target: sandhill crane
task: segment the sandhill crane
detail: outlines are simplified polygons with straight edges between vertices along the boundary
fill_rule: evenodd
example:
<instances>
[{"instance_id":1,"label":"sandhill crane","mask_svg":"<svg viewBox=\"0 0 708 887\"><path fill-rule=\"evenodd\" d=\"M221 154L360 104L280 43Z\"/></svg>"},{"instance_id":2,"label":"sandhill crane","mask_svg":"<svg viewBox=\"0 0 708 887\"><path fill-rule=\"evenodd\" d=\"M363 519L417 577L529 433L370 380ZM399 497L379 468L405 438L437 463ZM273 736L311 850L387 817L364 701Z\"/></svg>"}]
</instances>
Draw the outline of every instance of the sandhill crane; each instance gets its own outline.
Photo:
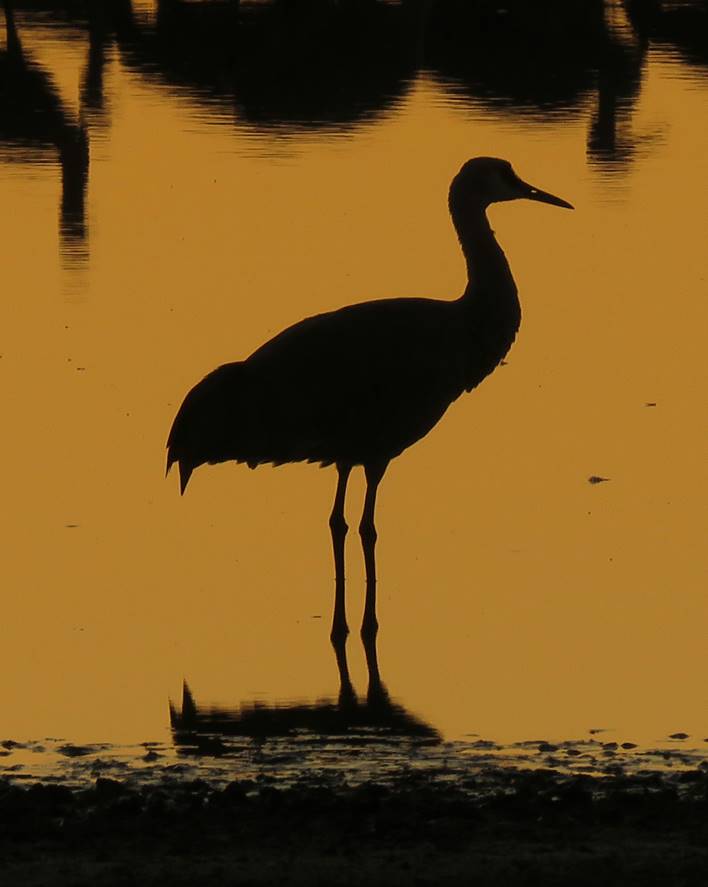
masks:
<instances>
[{"instance_id":1,"label":"sandhill crane","mask_svg":"<svg viewBox=\"0 0 708 887\"><path fill-rule=\"evenodd\" d=\"M515 339L521 315L516 286L506 259L487 220L486 210L490 203L523 198L572 209L570 203L523 182L505 160L480 156L465 162L449 189L449 208L467 265L468 283L461 297L453 301L414 298L368 301L304 319L275 336L245 360L219 366L189 391L177 414L168 439L167 469L178 462L182 494L195 467L232 460L250 465L304 461L337 466L338 480L330 521L336 575L332 640L348 635L344 595L344 542L348 527L343 514L347 483L352 467L363 465L367 484L364 507L359 529L365 558L366 590L362 635L376 633L375 505L377 490L390 460L429 432L456 398L477 386L500 363Z\"/></svg>"}]
</instances>

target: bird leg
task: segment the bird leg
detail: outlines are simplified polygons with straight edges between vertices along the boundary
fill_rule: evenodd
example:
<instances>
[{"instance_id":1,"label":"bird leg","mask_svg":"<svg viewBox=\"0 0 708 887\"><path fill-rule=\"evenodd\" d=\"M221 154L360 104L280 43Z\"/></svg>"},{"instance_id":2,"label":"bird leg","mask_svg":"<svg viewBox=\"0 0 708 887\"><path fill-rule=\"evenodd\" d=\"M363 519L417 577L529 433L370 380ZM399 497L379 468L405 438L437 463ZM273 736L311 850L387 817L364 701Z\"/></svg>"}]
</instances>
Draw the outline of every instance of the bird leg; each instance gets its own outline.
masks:
<instances>
[{"instance_id":1,"label":"bird leg","mask_svg":"<svg viewBox=\"0 0 708 887\"><path fill-rule=\"evenodd\" d=\"M378 627L376 616L376 578L375 547L377 536L374 520L376 497L378 486L387 468L388 462L370 464L365 466L365 473L367 484L364 507L359 529L364 554L366 581L366 593L364 613L361 631L362 638L375 637Z\"/></svg>"},{"instance_id":2,"label":"bird leg","mask_svg":"<svg viewBox=\"0 0 708 887\"><path fill-rule=\"evenodd\" d=\"M330 636L336 652L338 642L345 640L349 632L346 618L345 601L344 545L348 527L344 515L344 507L347 483L351 470L351 465L337 462L338 480L333 508L329 520L329 524L332 537L335 571L335 600L332 627Z\"/></svg>"}]
</instances>

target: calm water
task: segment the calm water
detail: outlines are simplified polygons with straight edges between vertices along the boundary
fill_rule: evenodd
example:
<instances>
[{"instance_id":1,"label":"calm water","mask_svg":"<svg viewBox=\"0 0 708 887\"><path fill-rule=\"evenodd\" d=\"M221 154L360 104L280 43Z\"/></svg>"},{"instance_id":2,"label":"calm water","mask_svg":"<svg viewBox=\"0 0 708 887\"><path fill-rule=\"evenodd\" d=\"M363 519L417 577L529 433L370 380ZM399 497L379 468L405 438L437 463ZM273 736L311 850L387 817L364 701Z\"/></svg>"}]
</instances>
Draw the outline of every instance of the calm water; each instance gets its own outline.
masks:
<instances>
[{"instance_id":1,"label":"calm water","mask_svg":"<svg viewBox=\"0 0 708 887\"><path fill-rule=\"evenodd\" d=\"M445 206L448 183L464 160L479 153L507 157L523 178L574 203L575 213L523 202L494 206L490 214L519 286L525 319L506 366L453 406L432 434L393 463L379 499L379 664L383 681L378 709L364 707L368 673L356 632L349 641L349 669L371 729L425 725L429 740L480 736L502 743L601 736L654 748L678 731L700 744L708 733L705 684L708 377L705 358L708 143L708 54L705 3L540 4L534 19L522 3L374 3L356 16L327 2L304 11L266 3L110 3L65 15L17 0L18 47L11 34L0 52L0 235L3 246L0 361L3 412L2 707L0 738L44 743L24 758L11 746L6 765L36 770L42 755L70 743L156 743L171 756L169 698L178 721L185 678L198 719L212 703L223 713L257 701L292 712L284 729L302 729L293 710L338 695L338 672L328 639L334 580L328 526L335 472L302 465L252 471L231 465L199 469L182 500L174 476L164 479L164 441L176 408L191 385L221 362L242 358L282 327L302 317L359 300L392 296L457 297L464 286L464 267ZM349 622L357 626L363 604L363 566L355 533L347 542ZM350 489L349 524L357 522L363 493L358 476Z\"/></svg>"}]
</instances>

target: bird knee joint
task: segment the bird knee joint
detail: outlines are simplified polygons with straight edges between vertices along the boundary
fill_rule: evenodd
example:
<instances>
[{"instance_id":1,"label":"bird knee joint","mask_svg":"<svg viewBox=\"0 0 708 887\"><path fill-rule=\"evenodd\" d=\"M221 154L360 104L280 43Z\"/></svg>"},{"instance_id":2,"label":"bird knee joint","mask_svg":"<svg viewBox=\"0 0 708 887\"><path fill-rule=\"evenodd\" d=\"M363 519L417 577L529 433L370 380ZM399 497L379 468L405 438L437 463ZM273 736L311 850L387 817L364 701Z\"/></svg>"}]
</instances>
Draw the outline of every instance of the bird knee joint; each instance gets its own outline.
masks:
<instances>
[{"instance_id":1,"label":"bird knee joint","mask_svg":"<svg viewBox=\"0 0 708 887\"><path fill-rule=\"evenodd\" d=\"M362 540L363 541L369 543L375 543L377 539L377 534L375 526L372 522L362 522L359 526L359 534Z\"/></svg>"},{"instance_id":2,"label":"bird knee joint","mask_svg":"<svg viewBox=\"0 0 708 887\"><path fill-rule=\"evenodd\" d=\"M345 518L340 514L331 514L329 521L329 525L332 532L337 535L346 535L348 528Z\"/></svg>"}]
</instances>

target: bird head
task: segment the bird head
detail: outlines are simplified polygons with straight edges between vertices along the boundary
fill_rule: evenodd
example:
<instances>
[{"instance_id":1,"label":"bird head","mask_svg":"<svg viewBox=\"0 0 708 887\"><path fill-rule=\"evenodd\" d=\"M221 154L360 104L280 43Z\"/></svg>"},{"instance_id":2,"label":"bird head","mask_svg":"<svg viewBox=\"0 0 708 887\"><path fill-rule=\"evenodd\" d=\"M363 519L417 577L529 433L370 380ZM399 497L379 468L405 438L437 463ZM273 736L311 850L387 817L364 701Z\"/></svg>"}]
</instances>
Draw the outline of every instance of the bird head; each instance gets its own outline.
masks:
<instances>
[{"instance_id":1,"label":"bird head","mask_svg":"<svg viewBox=\"0 0 708 887\"><path fill-rule=\"evenodd\" d=\"M471 205L486 207L492 203L520 199L528 199L570 209L574 209L571 204L549 193L536 188L519 178L508 161L502 159L487 157L477 157L467 161L454 178L450 188L450 206L453 211Z\"/></svg>"}]
</instances>

